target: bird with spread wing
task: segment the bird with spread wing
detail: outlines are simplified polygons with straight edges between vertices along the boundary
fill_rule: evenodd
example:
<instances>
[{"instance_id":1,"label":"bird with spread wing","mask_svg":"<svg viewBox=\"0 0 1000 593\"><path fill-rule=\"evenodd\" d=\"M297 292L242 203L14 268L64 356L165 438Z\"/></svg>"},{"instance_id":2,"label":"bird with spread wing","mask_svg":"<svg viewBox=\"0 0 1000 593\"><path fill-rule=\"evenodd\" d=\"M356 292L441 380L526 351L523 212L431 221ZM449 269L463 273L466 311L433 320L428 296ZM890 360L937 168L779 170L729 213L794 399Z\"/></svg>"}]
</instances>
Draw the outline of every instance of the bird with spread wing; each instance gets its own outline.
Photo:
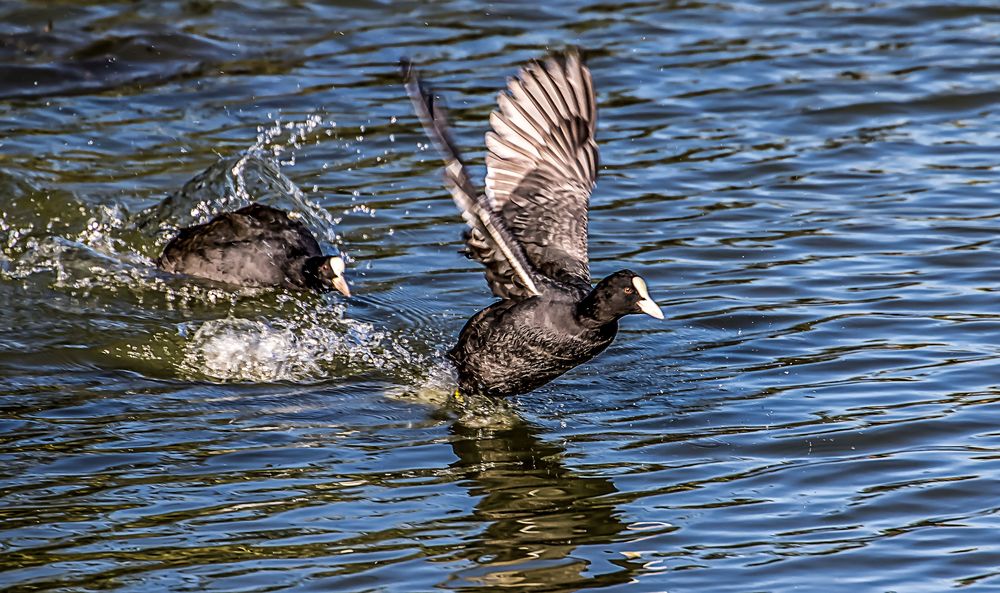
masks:
<instances>
[{"instance_id":1,"label":"bird with spread wing","mask_svg":"<svg viewBox=\"0 0 1000 593\"><path fill-rule=\"evenodd\" d=\"M457 368L461 393L507 396L531 391L602 352L616 337L620 317L639 312L663 320L662 312L649 295L645 280L630 270L617 271L592 286L587 241L589 199L598 175L598 149L595 137L597 112L592 76L575 49L525 65L498 96L498 108L490 115L491 130L486 133L487 169L484 193L474 186L449 131L446 113L409 60L401 63L406 87L420 120L444 160L444 181L468 226L465 237L468 256L485 265L488 287L501 299L473 316L466 324L449 356Z\"/></svg>"}]
</instances>

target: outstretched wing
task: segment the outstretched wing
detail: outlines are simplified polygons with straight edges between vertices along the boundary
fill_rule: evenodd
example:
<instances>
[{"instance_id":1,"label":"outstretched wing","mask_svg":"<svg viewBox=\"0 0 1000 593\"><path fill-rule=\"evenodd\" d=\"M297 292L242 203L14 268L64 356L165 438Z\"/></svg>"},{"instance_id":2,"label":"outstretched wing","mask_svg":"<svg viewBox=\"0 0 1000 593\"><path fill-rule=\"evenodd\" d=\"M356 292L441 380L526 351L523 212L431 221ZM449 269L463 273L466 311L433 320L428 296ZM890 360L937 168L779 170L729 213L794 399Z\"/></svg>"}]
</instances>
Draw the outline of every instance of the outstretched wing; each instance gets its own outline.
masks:
<instances>
[{"instance_id":1,"label":"outstretched wing","mask_svg":"<svg viewBox=\"0 0 1000 593\"><path fill-rule=\"evenodd\" d=\"M498 109L491 114L492 131L486 133L487 157L486 193L494 211L500 212L512 234L520 242L529 261L542 274L558 281L590 280L587 235L589 198L597 177L598 151L595 136L597 114L592 78L575 49L562 55L550 57L543 62L533 62L522 69L516 78L509 80L507 89L498 95Z\"/></svg>"},{"instance_id":2,"label":"outstretched wing","mask_svg":"<svg viewBox=\"0 0 1000 593\"><path fill-rule=\"evenodd\" d=\"M475 189L469 178L464 164L450 137L445 111L435 105L433 96L419 77L412 64L404 59L401 64L407 90L426 132L440 152L445 163L444 176L445 184L470 228L466 236L466 242L471 256L486 266L487 281L494 295L503 298L523 298L541 294L543 277L534 269L517 238L512 234L500 213L494 211L489 200Z\"/></svg>"}]
</instances>

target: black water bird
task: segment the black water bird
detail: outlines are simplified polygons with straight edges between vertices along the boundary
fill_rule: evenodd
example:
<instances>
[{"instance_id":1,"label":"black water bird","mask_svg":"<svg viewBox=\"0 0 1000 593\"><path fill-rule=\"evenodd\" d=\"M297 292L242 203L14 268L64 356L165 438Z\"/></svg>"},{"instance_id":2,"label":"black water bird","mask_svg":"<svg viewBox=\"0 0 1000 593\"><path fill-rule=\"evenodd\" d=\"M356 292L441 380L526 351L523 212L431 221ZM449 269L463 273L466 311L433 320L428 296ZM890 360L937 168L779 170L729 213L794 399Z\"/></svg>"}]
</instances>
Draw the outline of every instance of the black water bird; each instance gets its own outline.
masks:
<instances>
[{"instance_id":1,"label":"black water bird","mask_svg":"<svg viewBox=\"0 0 1000 593\"><path fill-rule=\"evenodd\" d=\"M350 293L344 274L345 264L340 255L323 255L313 234L300 222L289 217L285 211L260 204L253 204L237 210L220 214L207 223L184 228L166 246L156 264L167 272L190 275L235 285L253 287L277 286L292 289L305 289L325 292L335 289L349 297Z\"/></svg>"},{"instance_id":2,"label":"black water bird","mask_svg":"<svg viewBox=\"0 0 1000 593\"><path fill-rule=\"evenodd\" d=\"M445 182L469 227L465 234L467 255L485 265L487 282L498 301L472 317L462 330L457 344L448 354L458 370L460 392L507 396L531 391L602 352L615 338L620 317L633 313L644 313L663 320L662 312L650 297L645 281L631 270L620 270L591 286L587 240L589 197L598 173L598 148L595 140L596 104L591 74L575 49L526 65L498 96L498 108L490 116L492 130L486 133L487 144L485 195L474 187L449 132L446 116L409 61L401 63L406 87L424 127L445 160Z\"/></svg>"}]
</instances>

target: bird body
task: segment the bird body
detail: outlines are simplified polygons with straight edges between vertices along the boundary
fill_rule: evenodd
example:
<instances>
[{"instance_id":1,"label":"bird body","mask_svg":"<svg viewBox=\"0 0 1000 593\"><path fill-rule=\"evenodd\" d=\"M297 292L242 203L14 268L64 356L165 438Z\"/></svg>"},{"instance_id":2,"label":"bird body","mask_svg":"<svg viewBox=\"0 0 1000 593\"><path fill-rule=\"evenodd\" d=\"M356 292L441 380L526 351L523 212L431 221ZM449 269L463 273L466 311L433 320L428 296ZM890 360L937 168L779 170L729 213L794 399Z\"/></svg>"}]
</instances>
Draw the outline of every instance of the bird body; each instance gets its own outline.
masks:
<instances>
[{"instance_id":1,"label":"bird body","mask_svg":"<svg viewBox=\"0 0 1000 593\"><path fill-rule=\"evenodd\" d=\"M311 232L300 222L292 219L282 210L259 204L253 204L235 211L223 213L204 224L184 228L165 247L156 265L167 272L190 275L235 285L253 287L277 286L292 289L327 291L334 288L349 296L349 291L342 275L344 268L343 260L338 256L324 256Z\"/></svg>"},{"instance_id":2,"label":"bird body","mask_svg":"<svg viewBox=\"0 0 1000 593\"><path fill-rule=\"evenodd\" d=\"M599 354L613 341L619 327L616 320L601 324L584 322L577 314L580 292L551 291L544 295L520 299L507 299L496 302L472 317L461 331L458 342L448 355L458 370L460 392L498 396L529 392Z\"/></svg>"},{"instance_id":3,"label":"bird body","mask_svg":"<svg viewBox=\"0 0 1000 593\"><path fill-rule=\"evenodd\" d=\"M449 355L458 370L460 391L497 396L513 395L533 390L602 352L613 341L618 329L618 319L629 313L645 313L662 320L663 314L649 296L645 281L629 269L616 272L592 287L587 244L589 197L597 179L596 102L590 73L575 50L527 64L498 96L498 109L491 114L487 145L485 192L477 191L450 136L446 116L407 61L403 65L406 86L421 122L445 160L445 182L469 227L465 235L467 256L485 265L486 280L494 295L502 299L470 318Z\"/></svg>"}]
</instances>

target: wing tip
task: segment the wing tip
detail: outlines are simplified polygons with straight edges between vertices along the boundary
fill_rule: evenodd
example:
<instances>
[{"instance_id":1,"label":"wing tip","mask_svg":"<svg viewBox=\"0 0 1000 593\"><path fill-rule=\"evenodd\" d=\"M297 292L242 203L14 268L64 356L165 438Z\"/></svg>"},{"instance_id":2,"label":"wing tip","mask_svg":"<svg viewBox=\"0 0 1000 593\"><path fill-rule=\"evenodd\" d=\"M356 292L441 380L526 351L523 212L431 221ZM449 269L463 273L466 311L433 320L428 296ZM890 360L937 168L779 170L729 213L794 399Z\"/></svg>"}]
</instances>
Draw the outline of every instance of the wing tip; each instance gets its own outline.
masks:
<instances>
[{"instance_id":1,"label":"wing tip","mask_svg":"<svg viewBox=\"0 0 1000 593\"><path fill-rule=\"evenodd\" d=\"M420 76L415 62L407 56L402 56L399 62L400 75L403 81L406 90L411 100L418 111L418 115L422 115L421 110L425 109L429 115L433 113L433 96Z\"/></svg>"},{"instance_id":2,"label":"wing tip","mask_svg":"<svg viewBox=\"0 0 1000 593\"><path fill-rule=\"evenodd\" d=\"M400 74L403 79L405 88L417 115L425 131L442 155L446 165L455 162L463 164L460 154L452 137L447 109L444 100L435 94L433 88L421 78L416 62L405 56L400 59Z\"/></svg>"},{"instance_id":3,"label":"wing tip","mask_svg":"<svg viewBox=\"0 0 1000 593\"><path fill-rule=\"evenodd\" d=\"M404 80L409 80L411 76L414 66L413 60L407 56L400 56L399 63L400 71L401 75Z\"/></svg>"}]
</instances>

